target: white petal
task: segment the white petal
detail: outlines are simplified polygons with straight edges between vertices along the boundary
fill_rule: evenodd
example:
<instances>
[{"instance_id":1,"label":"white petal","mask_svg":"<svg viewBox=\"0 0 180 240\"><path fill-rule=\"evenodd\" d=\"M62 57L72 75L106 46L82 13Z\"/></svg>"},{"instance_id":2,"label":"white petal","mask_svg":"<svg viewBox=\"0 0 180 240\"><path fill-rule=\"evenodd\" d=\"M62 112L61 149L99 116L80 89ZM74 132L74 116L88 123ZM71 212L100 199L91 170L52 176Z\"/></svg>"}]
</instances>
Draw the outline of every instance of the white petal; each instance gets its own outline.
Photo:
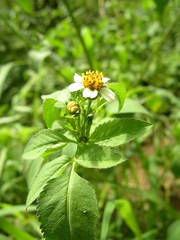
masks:
<instances>
[{"instance_id":1,"label":"white petal","mask_svg":"<svg viewBox=\"0 0 180 240\"><path fill-rule=\"evenodd\" d=\"M106 87L102 88L102 90L100 92L101 96L108 101L113 101L115 99L115 95L113 91L112 91Z\"/></svg>"},{"instance_id":2,"label":"white petal","mask_svg":"<svg viewBox=\"0 0 180 240\"><path fill-rule=\"evenodd\" d=\"M83 92L83 97L86 98L92 98L92 99L97 97L98 93L98 91L97 90L93 90L93 91L87 88L85 88Z\"/></svg>"},{"instance_id":3,"label":"white petal","mask_svg":"<svg viewBox=\"0 0 180 240\"><path fill-rule=\"evenodd\" d=\"M69 85L68 88L70 92L74 92L79 90L83 88L83 85L80 83L73 83Z\"/></svg>"},{"instance_id":4,"label":"white petal","mask_svg":"<svg viewBox=\"0 0 180 240\"><path fill-rule=\"evenodd\" d=\"M103 83L105 83L109 81L110 79L111 78L103 77L102 81L103 79Z\"/></svg>"},{"instance_id":5,"label":"white petal","mask_svg":"<svg viewBox=\"0 0 180 240\"><path fill-rule=\"evenodd\" d=\"M98 91L96 90L92 90L94 91L90 91L90 98L92 98L92 99L97 97L98 93Z\"/></svg>"},{"instance_id":6,"label":"white petal","mask_svg":"<svg viewBox=\"0 0 180 240\"><path fill-rule=\"evenodd\" d=\"M74 76L74 82L78 83L82 83L82 76L78 75L80 74L75 73Z\"/></svg>"}]
</instances>

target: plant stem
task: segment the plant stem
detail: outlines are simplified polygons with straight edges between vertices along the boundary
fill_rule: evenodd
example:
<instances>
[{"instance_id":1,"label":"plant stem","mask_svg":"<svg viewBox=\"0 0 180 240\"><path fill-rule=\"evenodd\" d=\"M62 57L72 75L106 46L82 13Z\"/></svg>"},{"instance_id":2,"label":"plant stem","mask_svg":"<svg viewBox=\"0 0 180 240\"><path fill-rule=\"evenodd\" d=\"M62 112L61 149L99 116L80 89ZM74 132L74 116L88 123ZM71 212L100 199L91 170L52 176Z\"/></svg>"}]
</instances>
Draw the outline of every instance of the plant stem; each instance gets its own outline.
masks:
<instances>
[{"instance_id":1,"label":"plant stem","mask_svg":"<svg viewBox=\"0 0 180 240\"><path fill-rule=\"evenodd\" d=\"M86 56L88 62L91 69L93 69L93 65L91 57L89 52L87 48L84 40L81 34L80 28L77 22L75 17L74 16L73 12L70 7L68 1L69 0L63 0L63 2L66 7L70 17L71 17L72 23L73 23L75 28L80 41L84 50L84 52Z\"/></svg>"}]
</instances>

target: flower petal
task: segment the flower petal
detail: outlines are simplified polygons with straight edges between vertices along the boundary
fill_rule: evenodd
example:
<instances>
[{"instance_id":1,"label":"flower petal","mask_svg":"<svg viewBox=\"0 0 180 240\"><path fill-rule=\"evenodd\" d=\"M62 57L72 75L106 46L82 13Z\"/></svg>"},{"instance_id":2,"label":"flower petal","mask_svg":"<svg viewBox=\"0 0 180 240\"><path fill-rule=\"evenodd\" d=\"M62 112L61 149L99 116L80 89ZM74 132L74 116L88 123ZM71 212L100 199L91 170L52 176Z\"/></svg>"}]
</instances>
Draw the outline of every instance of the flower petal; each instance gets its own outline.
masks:
<instances>
[{"instance_id":1,"label":"flower petal","mask_svg":"<svg viewBox=\"0 0 180 240\"><path fill-rule=\"evenodd\" d=\"M70 92L74 92L79 90L83 88L83 85L80 83L73 83L69 85L68 88Z\"/></svg>"},{"instance_id":2,"label":"flower petal","mask_svg":"<svg viewBox=\"0 0 180 240\"><path fill-rule=\"evenodd\" d=\"M98 91L97 90L93 90L93 91L87 88L85 88L83 92L83 97L86 98L92 98L92 99L97 97L98 93Z\"/></svg>"},{"instance_id":3,"label":"flower petal","mask_svg":"<svg viewBox=\"0 0 180 240\"><path fill-rule=\"evenodd\" d=\"M111 78L103 77L102 81L103 79L103 83L105 83L109 81L110 79Z\"/></svg>"},{"instance_id":4,"label":"flower petal","mask_svg":"<svg viewBox=\"0 0 180 240\"><path fill-rule=\"evenodd\" d=\"M74 82L78 83L82 83L82 76L78 75L80 74L75 73L74 76Z\"/></svg>"},{"instance_id":5,"label":"flower petal","mask_svg":"<svg viewBox=\"0 0 180 240\"><path fill-rule=\"evenodd\" d=\"M101 95L105 100L110 101L114 100L115 99L115 95L113 91L112 91L106 87L102 88L102 90L100 92Z\"/></svg>"},{"instance_id":6,"label":"flower petal","mask_svg":"<svg viewBox=\"0 0 180 240\"><path fill-rule=\"evenodd\" d=\"M97 97L98 93L98 91L96 90L92 90L94 91L90 91L90 98L92 98L92 99Z\"/></svg>"},{"instance_id":7,"label":"flower petal","mask_svg":"<svg viewBox=\"0 0 180 240\"><path fill-rule=\"evenodd\" d=\"M83 91L83 97L86 98L90 97L90 90L87 88L86 87Z\"/></svg>"}]
</instances>

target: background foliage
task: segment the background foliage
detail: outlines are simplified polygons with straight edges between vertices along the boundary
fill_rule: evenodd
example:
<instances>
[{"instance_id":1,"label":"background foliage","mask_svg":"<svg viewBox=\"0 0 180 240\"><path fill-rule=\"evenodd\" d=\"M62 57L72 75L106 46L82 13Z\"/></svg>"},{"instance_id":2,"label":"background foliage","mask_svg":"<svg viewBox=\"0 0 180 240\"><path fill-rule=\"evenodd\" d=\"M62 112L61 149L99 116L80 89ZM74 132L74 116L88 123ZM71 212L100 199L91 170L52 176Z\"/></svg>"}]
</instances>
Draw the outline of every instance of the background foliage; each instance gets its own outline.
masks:
<instances>
[{"instance_id":1,"label":"background foliage","mask_svg":"<svg viewBox=\"0 0 180 240\"><path fill-rule=\"evenodd\" d=\"M99 240L140 239L138 234L142 233L142 239L160 239L177 240L180 235L180 192L179 188L180 166L180 100L180 0L141 0L137 1L115 0L84 1L32 0L0 0L0 6L0 152L0 239L14 239L21 240L42 239L37 218L33 206L26 213L25 204L27 193L27 186L24 174L22 154L26 142L33 133L45 126L42 116L42 102L40 96L61 89L72 82L74 72L80 73L88 69L98 69L111 78L113 82L123 82L127 90L127 95L141 103L143 108L133 102L129 106L129 111L124 114L131 114L134 108L142 114L148 111L154 125L154 132L142 143L141 141L133 142L124 149L129 160L118 167L107 170L83 170L81 174L91 181L96 190L100 210L99 225L97 234Z\"/></svg>"}]
</instances>

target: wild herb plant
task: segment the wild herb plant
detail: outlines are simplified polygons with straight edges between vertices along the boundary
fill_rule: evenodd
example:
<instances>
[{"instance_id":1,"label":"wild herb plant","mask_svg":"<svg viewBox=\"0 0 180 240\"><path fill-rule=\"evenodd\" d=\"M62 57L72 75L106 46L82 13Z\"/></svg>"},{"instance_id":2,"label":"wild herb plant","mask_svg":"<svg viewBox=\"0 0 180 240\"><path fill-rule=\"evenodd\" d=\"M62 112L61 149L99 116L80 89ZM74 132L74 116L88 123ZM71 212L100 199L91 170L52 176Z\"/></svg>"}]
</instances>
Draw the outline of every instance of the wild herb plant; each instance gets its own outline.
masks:
<instances>
[{"instance_id":1,"label":"wild herb plant","mask_svg":"<svg viewBox=\"0 0 180 240\"><path fill-rule=\"evenodd\" d=\"M41 130L32 137L27 144L24 152L25 164L27 175L29 189L29 193L27 199L27 209L37 198L37 213L45 239L50 240L68 240L72 239L83 240L85 239L92 240L96 239L96 227L98 216L98 210L96 196L95 192L88 181L79 176L78 171L79 167L90 168L95 168L99 169L112 167L124 162L125 160L121 146L149 132L151 128L151 124L147 122L139 120L133 117L119 114L121 108L125 97L125 92L123 86L119 83L109 83L109 78L105 77L97 71L88 71L81 75L74 74L74 82L66 89L42 97L43 101L43 115L48 129ZM117 101L119 110L114 114L109 114L106 110L107 104Z\"/></svg>"}]
</instances>

